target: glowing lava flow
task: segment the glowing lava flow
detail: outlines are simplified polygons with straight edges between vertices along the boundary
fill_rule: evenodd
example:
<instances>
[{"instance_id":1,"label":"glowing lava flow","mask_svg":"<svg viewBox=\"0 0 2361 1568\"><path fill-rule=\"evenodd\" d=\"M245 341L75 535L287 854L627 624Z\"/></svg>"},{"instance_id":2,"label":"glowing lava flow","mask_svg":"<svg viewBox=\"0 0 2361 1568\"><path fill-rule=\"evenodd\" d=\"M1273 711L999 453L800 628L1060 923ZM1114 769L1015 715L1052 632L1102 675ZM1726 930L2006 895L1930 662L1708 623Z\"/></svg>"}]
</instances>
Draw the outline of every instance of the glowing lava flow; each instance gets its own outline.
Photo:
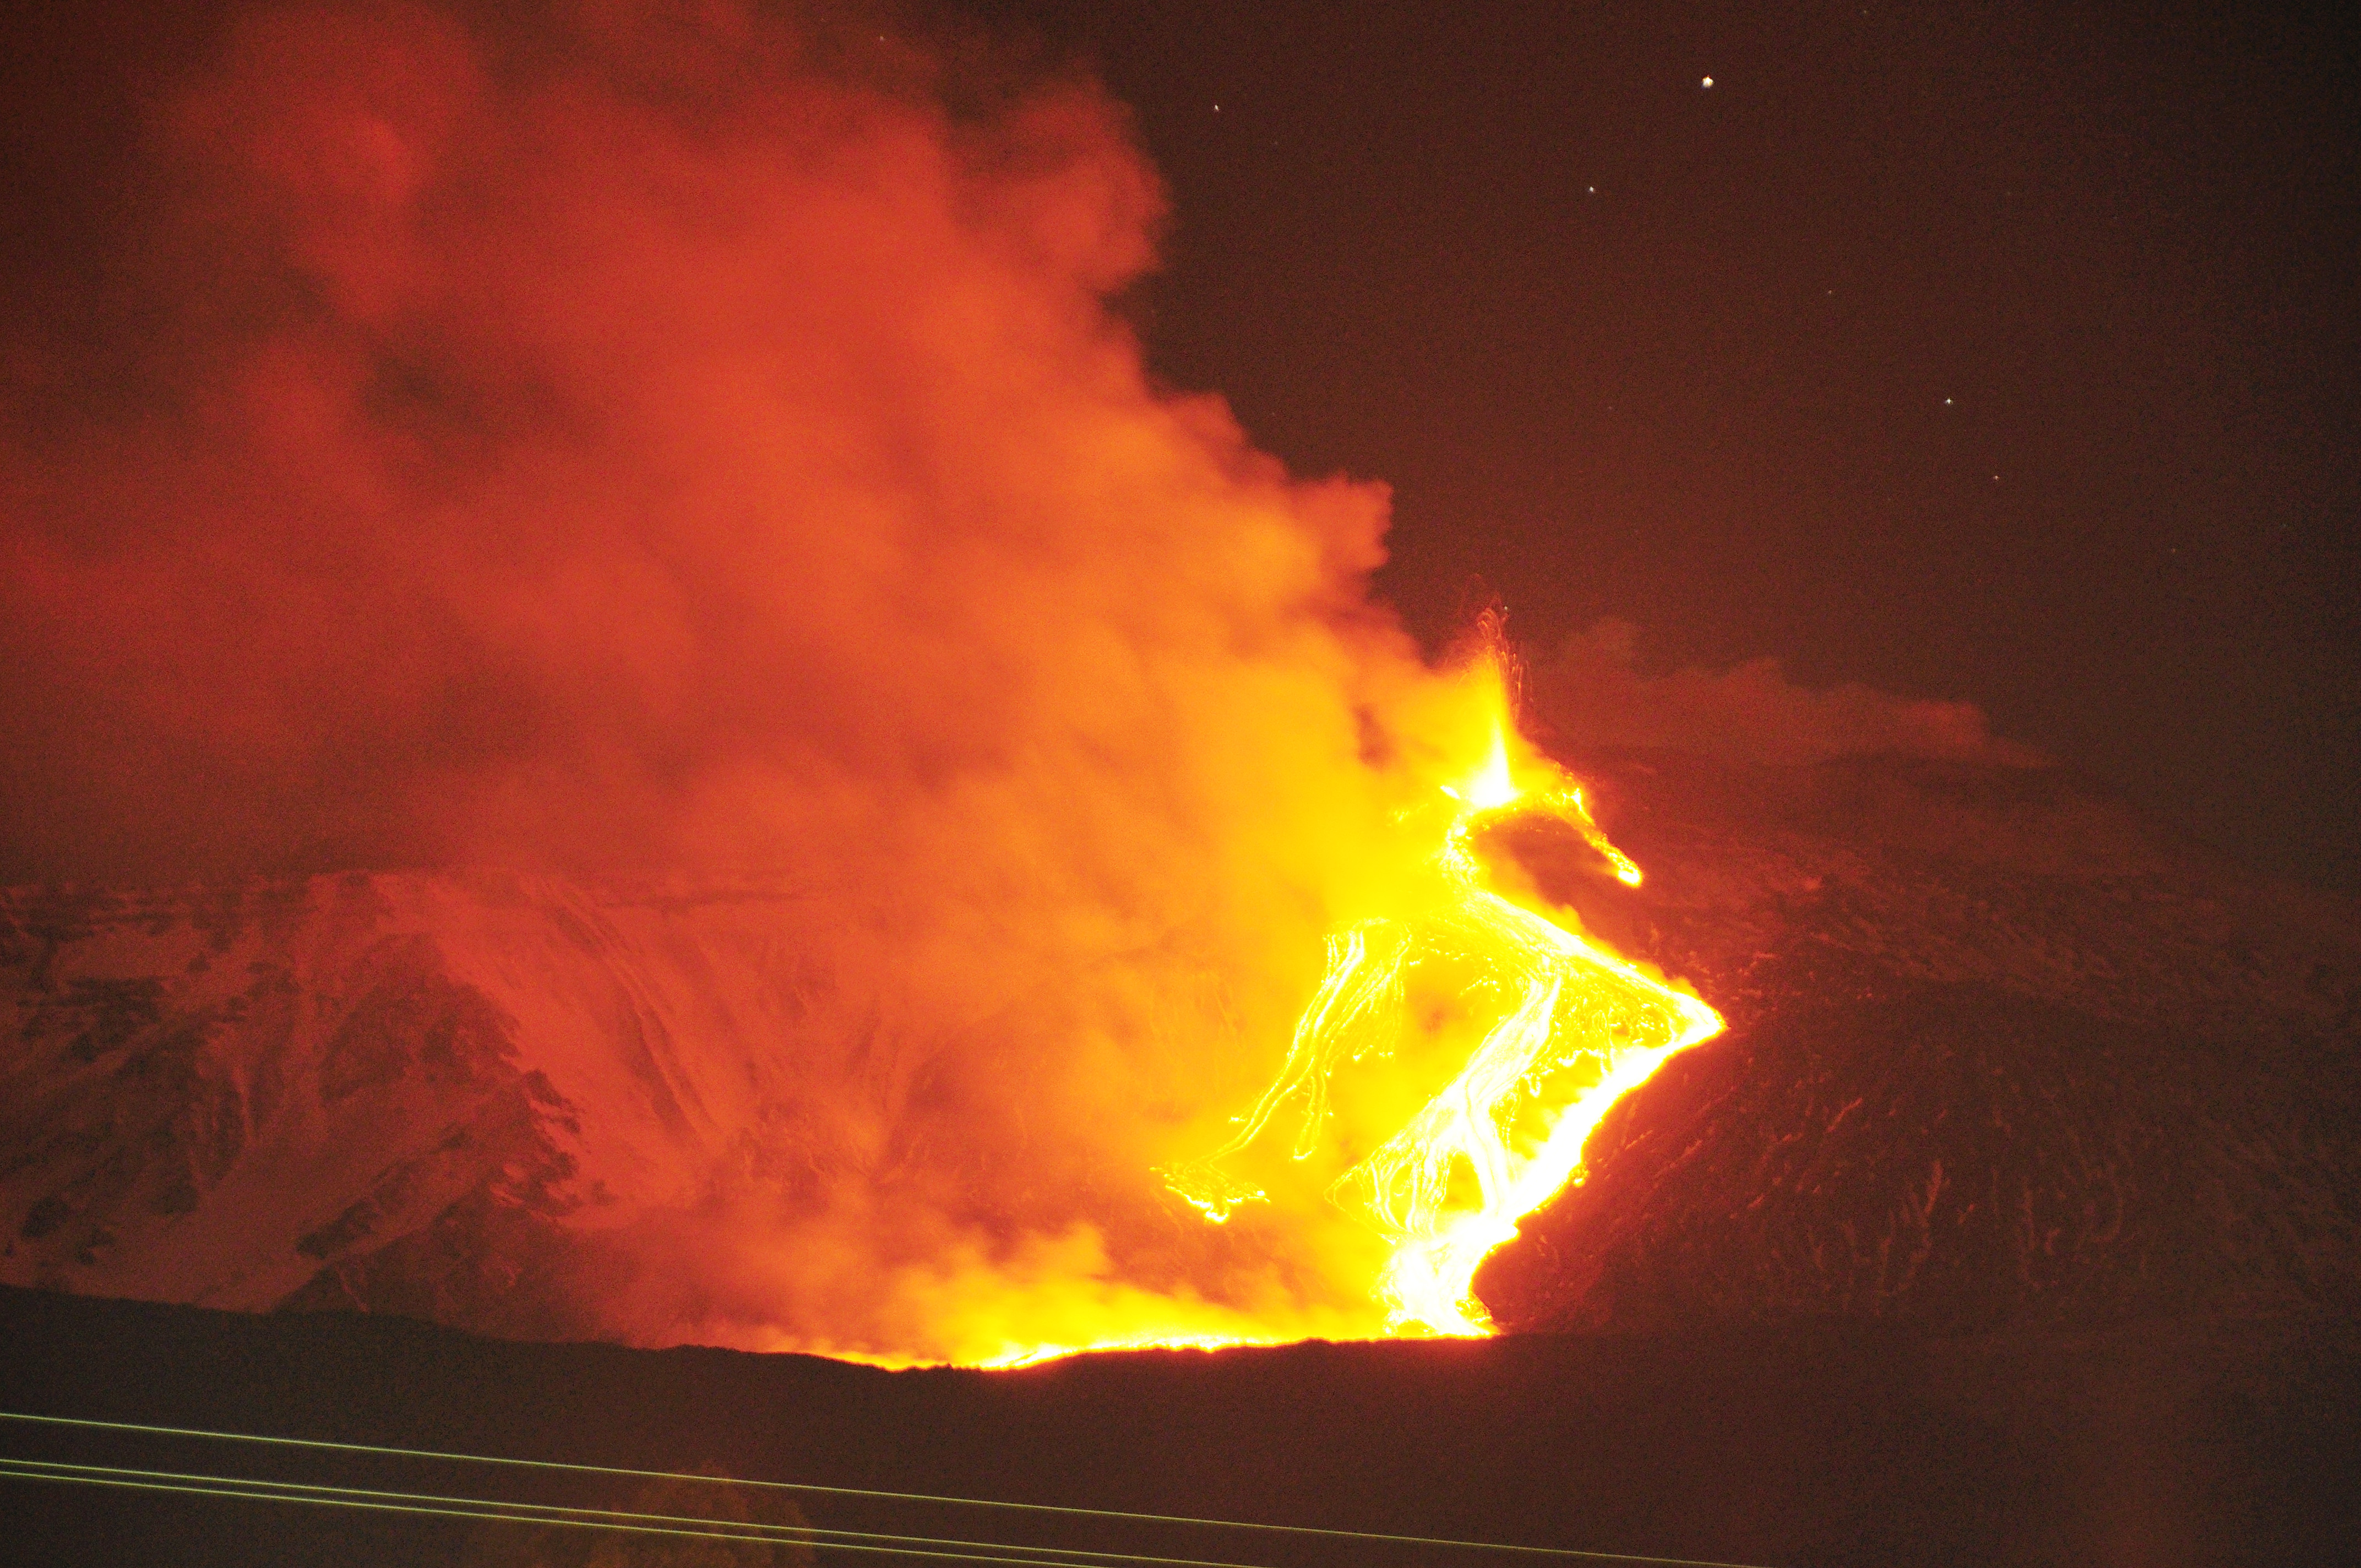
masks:
<instances>
[{"instance_id":1,"label":"glowing lava flow","mask_svg":"<svg viewBox=\"0 0 2361 1568\"><path fill-rule=\"evenodd\" d=\"M1481 1032L1455 1077L1328 1188L1328 1198L1378 1227L1394 1245L1376 1288L1386 1308L1387 1332L1470 1335L1491 1330L1470 1283L1484 1255L1514 1234L1516 1221L1578 1177L1582 1147L1601 1116L1674 1054L1719 1032L1723 1022L1710 1006L1649 974L1551 915L1496 890L1477 850L1479 833L1511 817L1541 813L1575 828L1625 885L1638 885L1642 874L1593 822L1577 784L1521 741L1521 763L1512 762L1506 679L1496 652L1477 672L1492 710L1488 755L1474 774L1441 790L1452 804L1434 861L1443 893L1414 915L1367 920L1330 938L1325 979L1299 1020L1286 1063L1225 1145L1204 1160L1166 1171L1170 1187L1216 1223L1264 1193L1224 1170L1222 1162L1257 1144L1285 1107L1301 1107L1292 1157L1306 1161L1324 1146L1338 1069L1452 1036L1431 1003L1413 1006L1417 988L1444 987L1466 1032Z\"/></svg>"}]
</instances>

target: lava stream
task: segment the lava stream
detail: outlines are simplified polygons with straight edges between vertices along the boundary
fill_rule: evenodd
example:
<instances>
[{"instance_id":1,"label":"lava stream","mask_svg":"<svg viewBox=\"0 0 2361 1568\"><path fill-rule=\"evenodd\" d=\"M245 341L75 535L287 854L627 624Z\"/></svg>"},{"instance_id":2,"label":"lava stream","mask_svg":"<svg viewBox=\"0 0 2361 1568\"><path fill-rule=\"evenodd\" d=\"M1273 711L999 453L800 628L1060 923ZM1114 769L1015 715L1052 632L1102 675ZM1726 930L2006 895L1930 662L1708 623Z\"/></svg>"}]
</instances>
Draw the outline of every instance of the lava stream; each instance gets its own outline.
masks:
<instances>
[{"instance_id":1,"label":"lava stream","mask_svg":"<svg viewBox=\"0 0 2361 1568\"><path fill-rule=\"evenodd\" d=\"M1170 1188L1217 1223L1266 1193L1227 1168L1260 1142L1284 1109L1297 1109L1292 1158L1308 1162L1346 1142L1332 1129L1339 1069L1407 1056L1425 1060L1455 1043L1454 1029L1479 1036L1454 1074L1377 1146L1351 1162L1327 1189L1327 1198L1383 1232L1392 1249L1371 1289L1384 1308L1387 1333L1487 1334L1491 1325L1471 1286L1483 1256L1515 1234L1516 1221L1579 1177L1583 1145L1606 1112L1675 1054L1719 1032L1723 1021L1708 1004L1622 959L1555 913L1499 889L1477 848L1483 831L1514 817L1544 816L1576 830L1625 885L1638 885L1641 870L1609 842L1590 816L1578 785L1519 738L1510 721L1505 657L1493 646L1474 671L1477 692L1490 708L1489 748L1479 768L1438 791L1448 801L1432 862L1440 892L1408 900L1406 912L1366 920L1331 938L1324 980L1299 1019L1286 1062L1226 1144L1204 1159L1165 1171Z\"/></svg>"}]
</instances>

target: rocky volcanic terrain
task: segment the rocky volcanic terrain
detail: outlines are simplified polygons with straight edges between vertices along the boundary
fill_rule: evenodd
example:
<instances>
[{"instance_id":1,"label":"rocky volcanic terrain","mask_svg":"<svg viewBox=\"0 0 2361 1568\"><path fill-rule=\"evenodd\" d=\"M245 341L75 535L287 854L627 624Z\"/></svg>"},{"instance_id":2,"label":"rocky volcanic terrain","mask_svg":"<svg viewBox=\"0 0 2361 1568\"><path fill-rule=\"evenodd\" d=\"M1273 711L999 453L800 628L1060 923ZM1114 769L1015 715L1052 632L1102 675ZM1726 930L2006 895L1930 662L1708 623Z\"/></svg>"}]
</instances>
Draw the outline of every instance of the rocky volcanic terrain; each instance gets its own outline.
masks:
<instances>
[{"instance_id":1,"label":"rocky volcanic terrain","mask_svg":"<svg viewBox=\"0 0 2361 1568\"><path fill-rule=\"evenodd\" d=\"M1622 947L1692 981L1727 1016L1729 1034L1675 1060L1604 1121L1588 1149L1589 1177L1533 1215L1478 1276L1477 1288L1506 1327L1638 1329L1806 1314L1905 1319L1960 1332L2029 1323L2065 1329L2156 1314L2244 1317L2349 1315L2361 1295L2354 1222L2361 1211L2361 920L2351 902L2244 876L2047 771L1872 757L1786 770L1737 769L1664 754L1593 760L1612 828L1650 873L1636 893L1583 874L1565 845L1520 846L1543 883Z\"/></svg>"},{"instance_id":2,"label":"rocky volcanic terrain","mask_svg":"<svg viewBox=\"0 0 2361 1568\"><path fill-rule=\"evenodd\" d=\"M1504 1327L1633 1329L1815 1314L1906 1320L1949 1330L2179 1317L2341 1317L2356 1305L2361 920L2349 902L2244 877L2048 773L1877 757L1773 771L1653 753L1580 760L1611 831L1650 872L1636 893L1590 876L1577 847L1542 838L1510 845L1544 884L1617 945L1690 981L1729 1017L1729 1034L1675 1061L1601 1125L1587 1180L1536 1214L1477 1281ZM713 1169L840 1159L808 1102L818 1062L840 1077L847 1043L818 1039L793 933L814 912L775 890L388 874L148 894L16 889L0 900L0 1282L242 1309L357 1307L520 1337L604 1332L588 1272L605 1238L697 1197Z\"/></svg>"}]
</instances>

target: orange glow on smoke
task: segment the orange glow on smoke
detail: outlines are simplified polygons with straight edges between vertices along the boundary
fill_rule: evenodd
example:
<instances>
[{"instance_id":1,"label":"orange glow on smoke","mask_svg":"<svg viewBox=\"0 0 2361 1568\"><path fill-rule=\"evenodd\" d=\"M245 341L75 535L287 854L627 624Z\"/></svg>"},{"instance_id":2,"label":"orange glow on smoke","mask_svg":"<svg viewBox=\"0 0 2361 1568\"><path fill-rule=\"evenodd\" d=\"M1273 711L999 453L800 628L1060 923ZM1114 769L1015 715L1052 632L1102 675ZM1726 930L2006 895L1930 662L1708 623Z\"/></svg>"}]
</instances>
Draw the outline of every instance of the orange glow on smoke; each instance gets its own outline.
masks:
<instances>
[{"instance_id":1,"label":"orange glow on smoke","mask_svg":"<svg viewBox=\"0 0 2361 1568\"><path fill-rule=\"evenodd\" d=\"M1342 1247L1334 1266L1365 1271L1366 1310L1340 1312L1323 1330L1354 1337L1487 1334L1492 1326L1470 1283L1484 1256L1515 1234L1517 1220L1581 1177L1582 1148L1603 1115L1675 1053L1719 1033L1723 1021L1710 1006L1580 932L1570 914L1503 884L1479 846L1486 831L1520 817L1545 816L1576 831L1620 883L1637 886L1642 874L1592 820L1580 787L1515 730L1497 624L1488 624L1485 648L1452 689L1461 717L1480 716L1481 755L1452 782L1431 785L1448 806L1405 808L1400 828L1429 840L1422 876L1397 890L1396 907L1332 934L1321 985L1300 1016L1283 1066L1219 1149L1163 1170L1170 1190L1216 1226L1273 1196L1245 1171L1268 1167L1272 1146L1285 1144L1287 1165L1320 1177L1326 1203L1384 1245ZM1016 1343L984 1364L1018 1365L1079 1350L1270 1343L1302 1336L1310 1326L1290 1315L1273 1321L1180 1321L1165 1300L1148 1304L1149 1322L1090 1330L1071 1341ZM1344 1079L1378 1064L1411 1069L1387 1093L1356 1096ZM1404 1092L1426 1096L1403 1115Z\"/></svg>"},{"instance_id":2,"label":"orange glow on smoke","mask_svg":"<svg viewBox=\"0 0 2361 1568\"><path fill-rule=\"evenodd\" d=\"M1229 1302L1119 1282L1093 1236L1073 1236L1042 1259L1032 1284L966 1274L928 1302L929 1330L962 1365L1009 1368L1087 1351L1270 1344L1302 1339L1486 1335L1493 1328L1470 1283L1484 1256L1514 1235L1518 1220L1582 1177L1582 1149L1603 1115L1676 1053L1719 1033L1724 1022L1706 1002L1582 932L1575 916L1519 884L1513 865L1487 853L1486 835L1508 824L1550 820L1577 834L1618 883L1636 887L1642 874L1592 819L1581 786L1518 733L1499 624L1488 617L1477 657L1424 690L1412 721L1437 745L1428 766L1410 768L1394 828L1417 849L1376 911L1331 934L1318 986L1300 1014L1279 1069L1216 1149L1159 1168L1167 1186L1207 1227L1257 1229L1247 1248L1303 1257L1315 1277L1263 1299ZM942 1358L838 1349L833 1354L897 1367Z\"/></svg>"},{"instance_id":3,"label":"orange glow on smoke","mask_svg":"<svg viewBox=\"0 0 2361 1568\"><path fill-rule=\"evenodd\" d=\"M1382 485L1290 475L1213 396L1164 387L1112 300L1155 265L1165 198L1121 108L1084 82L877 29L832 7L295 4L233 8L219 49L157 94L120 180L126 250L87 319L32 342L38 311L0 321L39 417L0 396L0 648L5 877L142 885L407 868L318 936L320 964L365 930L510 1019L553 1183L533 1209L549 1256L498 1255L580 1336L994 1365L1082 1348L1480 1331L1466 1283L1478 1258L1577 1170L1583 1137L1609 1102L1719 1022L1704 1004L1599 946L1491 850L1496 827L1552 822L1590 845L1601 875L1639 882L1570 779L1521 737L1501 653L1439 673L1368 590L1389 524ZM263 1289L239 1239L167 1248L137 1288L190 1300ZM444 1107L388 1110L388 1142L437 1147ZM269 1182L300 1236L361 1195L309 1197Z\"/></svg>"}]
</instances>

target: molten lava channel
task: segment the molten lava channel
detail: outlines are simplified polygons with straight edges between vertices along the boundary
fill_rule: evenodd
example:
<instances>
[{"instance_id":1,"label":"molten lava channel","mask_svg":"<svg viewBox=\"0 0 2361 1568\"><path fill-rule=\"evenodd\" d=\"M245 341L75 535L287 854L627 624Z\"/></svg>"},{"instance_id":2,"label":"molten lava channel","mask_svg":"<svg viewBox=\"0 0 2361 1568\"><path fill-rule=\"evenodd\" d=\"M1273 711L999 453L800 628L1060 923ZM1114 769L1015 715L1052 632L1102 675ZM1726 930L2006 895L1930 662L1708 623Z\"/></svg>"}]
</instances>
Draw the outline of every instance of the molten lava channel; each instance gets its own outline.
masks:
<instances>
[{"instance_id":1,"label":"molten lava channel","mask_svg":"<svg viewBox=\"0 0 2361 1568\"><path fill-rule=\"evenodd\" d=\"M1126 1280L1093 1234L1071 1238L1034 1271L1041 1288L980 1297L956 1288L937 1304L960 1325L962 1365L1008 1368L1086 1351L1224 1347L1320 1339L1488 1335L1494 1328L1472 1285L1483 1258L1516 1234L1518 1221L1582 1178L1583 1146L1606 1113L1677 1053L1720 1032L1720 1015L1685 987L1613 951L1525 881L1514 857L1488 853L1499 829L1554 828L1579 839L1598 874L1636 888L1642 872L1598 828L1577 781L1525 740L1513 722L1513 663L1488 618L1477 657L1434 686L1436 709L1421 717L1427 764L1405 770L1393 826L1403 837L1398 883L1384 882L1360 914L1327 937L1324 973L1296 1020L1283 1063L1212 1152L1158 1168L1166 1188L1250 1255L1303 1259L1299 1274L1261 1295L1226 1296ZM924 1359L829 1345L827 1353L897 1367Z\"/></svg>"},{"instance_id":2,"label":"molten lava channel","mask_svg":"<svg viewBox=\"0 0 2361 1568\"><path fill-rule=\"evenodd\" d=\"M1291 1120L1293 1161L1351 1157L1326 1189L1327 1199L1382 1234L1390 1248L1370 1287L1387 1334L1482 1335L1492 1326L1471 1285L1482 1258L1515 1234L1517 1221L1580 1177L1583 1146L1606 1112L1676 1053L1719 1032L1723 1020L1705 1002L1615 953L1536 895L1505 889L1479 849L1486 831L1517 818L1549 817L1576 832L1618 882L1636 887L1642 873L1597 827L1576 783L1518 736L1510 718L1504 655L1494 650L1479 660L1466 689L1488 709L1488 746L1480 762L1452 784L1435 785L1439 808L1404 814L1403 830L1435 832L1429 883L1395 913L1360 921L1329 938L1325 976L1298 1021L1286 1061L1226 1143L1207 1157L1164 1171L1170 1188L1217 1224L1267 1194L1233 1168ZM1329 1135L1344 1076L1382 1065L1421 1066L1444 1080L1373 1147L1356 1153L1351 1140Z\"/></svg>"}]
</instances>

